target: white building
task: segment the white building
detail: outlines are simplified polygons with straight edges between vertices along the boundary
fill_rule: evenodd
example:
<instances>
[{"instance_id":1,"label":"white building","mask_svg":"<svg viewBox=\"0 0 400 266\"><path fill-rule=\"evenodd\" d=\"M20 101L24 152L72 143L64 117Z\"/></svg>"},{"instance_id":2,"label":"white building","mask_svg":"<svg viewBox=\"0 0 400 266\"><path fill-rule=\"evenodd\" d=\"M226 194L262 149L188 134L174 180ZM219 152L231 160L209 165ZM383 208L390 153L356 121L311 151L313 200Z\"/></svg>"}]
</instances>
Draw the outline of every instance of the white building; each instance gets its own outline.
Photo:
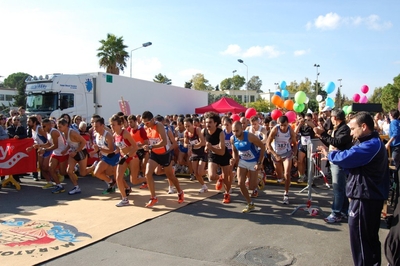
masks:
<instances>
[{"instance_id":1,"label":"white building","mask_svg":"<svg viewBox=\"0 0 400 266\"><path fill-rule=\"evenodd\" d=\"M0 87L0 106L4 106L2 105L8 106L12 106L14 102L13 96L17 95L17 91L16 89L12 89L8 88Z\"/></svg>"},{"instance_id":2,"label":"white building","mask_svg":"<svg viewBox=\"0 0 400 266\"><path fill-rule=\"evenodd\" d=\"M260 96L258 95L260 94L255 91L248 90L250 91L244 90L224 90L220 91L210 91L210 92L212 95L217 96L226 94L228 95L237 97L243 104L244 106L247 102L255 102Z\"/></svg>"}]
</instances>

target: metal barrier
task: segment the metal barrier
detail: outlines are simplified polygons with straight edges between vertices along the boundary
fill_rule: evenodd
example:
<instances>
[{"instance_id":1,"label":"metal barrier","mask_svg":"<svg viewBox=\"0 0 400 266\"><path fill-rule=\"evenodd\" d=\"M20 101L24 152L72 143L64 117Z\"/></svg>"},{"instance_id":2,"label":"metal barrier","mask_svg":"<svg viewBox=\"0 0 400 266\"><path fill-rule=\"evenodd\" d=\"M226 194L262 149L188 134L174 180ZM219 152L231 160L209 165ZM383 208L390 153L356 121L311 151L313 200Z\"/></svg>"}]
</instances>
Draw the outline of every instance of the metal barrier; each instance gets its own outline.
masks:
<instances>
[{"instance_id":1,"label":"metal barrier","mask_svg":"<svg viewBox=\"0 0 400 266\"><path fill-rule=\"evenodd\" d=\"M315 178L321 177L321 171L326 175L328 172L327 161L321 161L321 154L317 154L319 155L314 157L315 160L313 160L313 155L318 152L317 149L318 146L324 146L323 142L319 139L311 139L308 145L307 146L307 167L308 171L307 175L309 179L313 180Z\"/></svg>"}]
</instances>

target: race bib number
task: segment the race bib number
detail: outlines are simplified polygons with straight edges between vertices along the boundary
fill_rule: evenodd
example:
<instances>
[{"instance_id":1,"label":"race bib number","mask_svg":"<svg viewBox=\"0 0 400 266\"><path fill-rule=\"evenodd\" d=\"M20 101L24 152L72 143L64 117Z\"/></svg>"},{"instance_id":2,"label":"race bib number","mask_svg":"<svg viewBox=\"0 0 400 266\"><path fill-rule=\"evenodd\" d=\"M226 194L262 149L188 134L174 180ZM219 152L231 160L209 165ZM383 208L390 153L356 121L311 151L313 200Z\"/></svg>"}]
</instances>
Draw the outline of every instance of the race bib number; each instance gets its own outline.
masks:
<instances>
[{"instance_id":1,"label":"race bib number","mask_svg":"<svg viewBox=\"0 0 400 266\"><path fill-rule=\"evenodd\" d=\"M157 138L149 138L149 143L150 145L154 145L158 143L159 141L159 139Z\"/></svg>"},{"instance_id":2,"label":"race bib number","mask_svg":"<svg viewBox=\"0 0 400 266\"><path fill-rule=\"evenodd\" d=\"M190 140L189 143L193 145L195 145L200 142L196 139L194 140Z\"/></svg>"},{"instance_id":3,"label":"race bib number","mask_svg":"<svg viewBox=\"0 0 400 266\"><path fill-rule=\"evenodd\" d=\"M285 151L289 149L289 143L285 142L277 142L275 143L277 150L278 154L279 152L280 151Z\"/></svg>"},{"instance_id":4,"label":"race bib number","mask_svg":"<svg viewBox=\"0 0 400 266\"><path fill-rule=\"evenodd\" d=\"M309 144L310 142L310 138L311 140L310 136L301 136L301 144L305 146Z\"/></svg>"},{"instance_id":5,"label":"race bib number","mask_svg":"<svg viewBox=\"0 0 400 266\"><path fill-rule=\"evenodd\" d=\"M249 150L247 151L238 151L240 158L246 161L249 161L255 158L254 154L250 151Z\"/></svg>"},{"instance_id":6,"label":"race bib number","mask_svg":"<svg viewBox=\"0 0 400 266\"><path fill-rule=\"evenodd\" d=\"M229 151L230 149L231 151L232 147L230 140L225 140L225 145Z\"/></svg>"}]
</instances>

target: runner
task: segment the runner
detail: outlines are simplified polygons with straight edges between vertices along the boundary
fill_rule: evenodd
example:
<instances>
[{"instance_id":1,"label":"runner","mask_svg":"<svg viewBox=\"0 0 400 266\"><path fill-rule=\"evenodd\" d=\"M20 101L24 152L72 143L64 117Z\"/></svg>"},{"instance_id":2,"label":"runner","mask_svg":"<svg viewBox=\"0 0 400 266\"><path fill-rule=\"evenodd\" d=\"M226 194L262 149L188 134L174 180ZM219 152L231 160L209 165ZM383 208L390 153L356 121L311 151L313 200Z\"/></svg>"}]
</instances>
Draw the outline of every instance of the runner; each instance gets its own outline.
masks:
<instances>
[{"instance_id":1,"label":"runner","mask_svg":"<svg viewBox=\"0 0 400 266\"><path fill-rule=\"evenodd\" d=\"M59 174L62 176L66 175L66 169L69 155L66 153L68 152L66 140L60 131L56 129L52 126L52 121L48 119L44 119L42 123L42 127L48 136L48 142L44 144L40 144L41 150L43 154L47 151L52 151L49 163L49 171L51 176L56 184L56 187L52 191L53 194L61 193L65 192L65 188L61 185L60 178L57 172L58 167Z\"/></svg>"},{"instance_id":2,"label":"runner","mask_svg":"<svg viewBox=\"0 0 400 266\"><path fill-rule=\"evenodd\" d=\"M74 129L68 127L68 123L63 117L57 121L58 131L62 132L67 142L67 148L69 152L67 171L69 177L74 186L74 188L67 193L70 195L81 193L81 190L78 184L78 178L75 172L75 167L78 162L79 168L79 172L80 176L85 176L88 174L87 165L88 153L86 149L86 140Z\"/></svg>"},{"instance_id":3,"label":"runner","mask_svg":"<svg viewBox=\"0 0 400 266\"><path fill-rule=\"evenodd\" d=\"M232 155L232 146L230 140L230 139L233 135L232 128L232 122L233 122L231 118L227 116L224 116L222 120L223 131L225 136L225 145L227 148L230 154ZM231 188L234 181L236 174L235 168L237 167L237 163L230 163L234 161L230 161L229 170L230 177L229 177L231 181Z\"/></svg>"},{"instance_id":4,"label":"runner","mask_svg":"<svg viewBox=\"0 0 400 266\"><path fill-rule=\"evenodd\" d=\"M118 163L119 159L119 153L114 153L115 148L114 139L112 135L109 131L105 129L104 118L101 117L97 118L93 118L92 124L94 131L94 136L93 153L99 153L100 161L94 166L94 170L93 175L107 183L107 188L102 194L107 194L115 192L115 185L116 167Z\"/></svg>"},{"instance_id":5,"label":"runner","mask_svg":"<svg viewBox=\"0 0 400 266\"><path fill-rule=\"evenodd\" d=\"M278 180L276 181L279 183L285 180L285 190L283 200L283 204L289 204L289 189L291 181L290 177L290 173L292 165L293 150L297 145L296 140L296 136L294 132L288 124L288 119L286 116L282 116L277 119L279 124L272 129L269 136L267 140L267 148L271 153L275 168ZM274 142L274 146L272 148L272 142Z\"/></svg>"},{"instance_id":6,"label":"runner","mask_svg":"<svg viewBox=\"0 0 400 266\"><path fill-rule=\"evenodd\" d=\"M48 141L47 136L37 117L35 116L30 116L27 121L27 125L32 131L32 138L34 141L34 145L27 148L27 152L30 152L32 148L39 150L41 145L47 144ZM49 167L50 155L53 153L50 151L43 153L38 153L38 157L37 155L39 167L42 177L44 177L47 182L42 188L45 189L51 188L54 186L51 180L51 176L49 171Z\"/></svg>"},{"instance_id":7,"label":"runner","mask_svg":"<svg viewBox=\"0 0 400 266\"><path fill-rule=\"evenodd\" d=\"M188 156L188 148L184 146L184 134L185 130L184 123L184 119L183 117L179 117L177 123L177 127L175 130L175 141L177 141L178 147L178 151L177 162L175 165L175 174L177 174L180 170L180 173L185 173L187 170L188 172L186 173L190 173L190 180L192 181L196 179L193 173L193 169L189 163Z\"/></svg>"},{"instance_id":8,"label":"runner","mask_svg":"<svg viewBox=\"0 0 400 266\"><path fill-rule=\"evenodd\" d=\"M184 192L181 190L180 185L178 180L173 173L171 162L171 154L166 146L168 142L166 133L164 127L162 123L155 123L153 115L150 111L145 111L142 115L142 120L146 127L147 136L148 136L150 145L144 145L144 151L150 151L150 158L147 164L146 169L146 177L148 185L151 195L150 201L146 205L146 207L151 207L158 202L158 198L156 196L153 175L156 168L159 165L163 166L167 177L174 185L178 192L178 203L182 203L184 200Z\"/></svg>"},{"instance_id":9,"label":"runner","mask_svg":"<svg viewBox=\"0 0 400 266\"><path fill-rule=\"evenodd\" d=\"M231 142L233 149L233 160L238 162L238 174L239 186L242 194L245 198L247 202L247 207L241 212L247 213L255 209L254 203L251 201L248 190L245 184L246 176L250 175L250 189L256 189L257 185L257 171L263 168L263 155L265 151L265 146L257 136L249 132L243 130L242 123L238 122L234 122L232 130L234 134L231 138Z\"/></svg>"},{"instance_id":10,"label":"runner","mask_svg":"<svg viewBox=\"0 0 400 266\"><path fill-rule=\"evenodd\" d=\"M206 155L204 151L205 142L203 134L201 134L201 128L193 126L193 119L189 118L184 118L184 126L186 130L184 134L184 144L188 149L189 160L192 165L193 172L195 177L202 186L198 193L208 192L208 188L204 181L203 176L205 173L206 159Z\"/></svg>"},{"instance_id":11,"label":"runner","mask_svg":"<svg viewBox=\"0 0 400 266\"><path fill-rule=\"evenodd\" d=\"M139 169L139 161L136 153L138 149L136 143L129 132L129 131L123 128L124 124L124 120L121 116L113 115L110 120L111 127L114 133L114 139L115 145L119 151L120 157L117 167L117 171L116 179L117 185L121 195L122 200L116 205L118 207L127 206L129 205L129 201L127 197L131 191L131 189L126 187L126 183L124 180L125 171L129 168L130 172L130 179L133 184L138 184L144 182L146 178L138 178L137 174ZM136 157L136 163L132 160Z\"/></svg>"},{"instance_id":12,"label":"runner","mask_svg":"<svg viewBox=\"0 0 400 266\"><path fill-rule=\"evenodd\" d=\"M225 191L224 196L223 203L230 203L230 190L232 181L230 180L230 176L229 172L230 168L230 160L232 157L229 152L225 144L225 136L221 128L217 127L221 124L220 116L216 113L212 112L209 112L204 115L206 123L206 127L202 131L206 141L205 150L208 154L208 175L209 181L213 180L217 180L216 185L216 190L221 190L224 182ZM223 175L223 177L217 175L217 171L218 167L221 167Z\"/></svg>"},{"instance_id":13,"label":"runner","mask_svg":"<svg viewBox=\"0 0 400 266\"><path fill-rule=\"evenodd\" d=\"M148 139L147 134L143 127L139 127L137 122L138 122L137 118L133 115L129 115L128 118L128 122L129 126L127 130L129 131L132 137L136 143L138 147L136 154L138 156L137 161L134 157L133 161L135 165L132 170L136 170L136 173L132 173L133 176L138 176L138 178L143 178L145 170L145 166L147 163L149 156L148 152L144 151L143 146L150 144ZM148 188L145 181L140 188Z\"/></svg>"}]
</instances>

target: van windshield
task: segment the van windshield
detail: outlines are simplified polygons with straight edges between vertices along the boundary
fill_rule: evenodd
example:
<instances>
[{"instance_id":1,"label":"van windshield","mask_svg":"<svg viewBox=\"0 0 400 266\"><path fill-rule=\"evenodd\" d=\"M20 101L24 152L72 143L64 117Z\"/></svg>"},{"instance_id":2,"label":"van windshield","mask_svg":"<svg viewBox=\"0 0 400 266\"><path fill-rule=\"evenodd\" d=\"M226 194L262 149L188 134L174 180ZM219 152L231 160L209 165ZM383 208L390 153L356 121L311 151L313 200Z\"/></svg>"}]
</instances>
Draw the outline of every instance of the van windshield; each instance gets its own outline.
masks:
<instances>
[{"instance_id":1,"label":"van windshield","mask_svg":"<svg viewBox=\"0 0 400 266\"><path fill-rule=\"evenodd\" d=\"M52 111L57 109L57 94L53 93L46 93L44 94L35 94L27 95L27 104L26 108L28 112L48 111Z\"/></svg>"}]
</instances>

